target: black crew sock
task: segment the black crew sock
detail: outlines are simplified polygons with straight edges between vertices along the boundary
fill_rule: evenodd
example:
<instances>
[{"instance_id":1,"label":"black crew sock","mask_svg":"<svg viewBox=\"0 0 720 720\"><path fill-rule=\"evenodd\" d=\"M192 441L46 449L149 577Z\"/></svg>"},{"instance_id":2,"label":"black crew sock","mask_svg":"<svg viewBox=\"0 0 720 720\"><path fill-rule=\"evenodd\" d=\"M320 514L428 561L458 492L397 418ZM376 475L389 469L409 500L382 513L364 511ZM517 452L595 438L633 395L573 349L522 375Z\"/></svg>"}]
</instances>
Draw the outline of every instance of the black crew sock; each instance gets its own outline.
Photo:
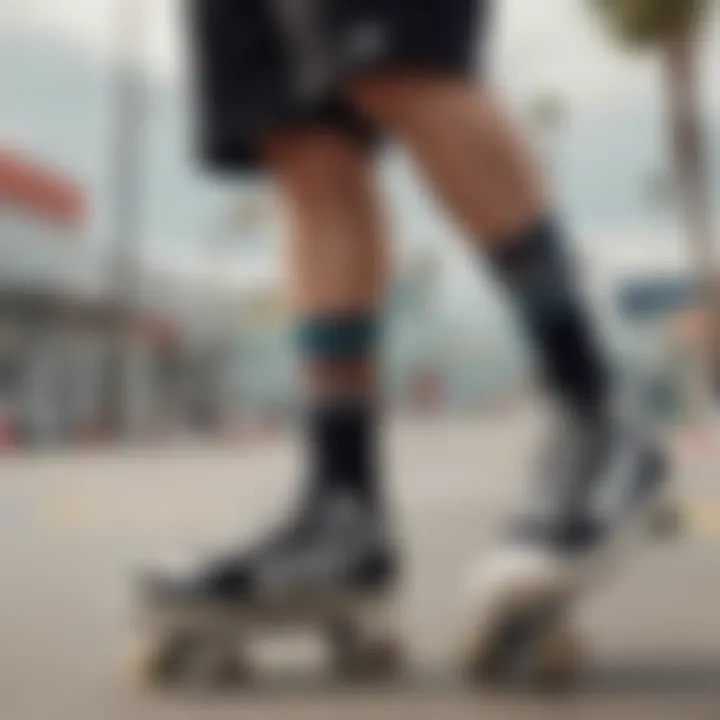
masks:
<instances>
[{"instance_id":1,"label":"black crew sock","mask_svg":"<svg viewBox=\"0 0 720 720\"><path fill-rule=\"evenodd\" d=\"M340 491L375 505L378 499L379 474L377 453L378 417L373 372L379 327L374 311L326 313L309 317L298 327L298 339L304 362L312 372L311 395L305 420L310 478L312 494L322 496Z\"/></svg>"},{"instance_id":2,"label":"black crew sock","mask_svg":"<svg viewBox=\"0 0 720 720\"><path fill-rule=\"evenodd\" d=\"M329 492L345 492L373 506L378 502L377 418L374 402L363 398L322 399L309 411L308 428L311 470L315 493L323 494Z\"/></svg>"},{"instance_id":3,"label":"black crew sock","mask_svg":"<svg viewBox=\"0 0 720 720\"><path fill-rule=\"evenodd\" d=\"M602 409L608 390L610 371L590 316L577 285L575 273L558 228L552 219L543 218L530 229L496 243L490 257L497 275L512 294L522 322L534 345L545 379L551 390L573 409L580 412L594 412Z\"/></svg>"}]
</instances>

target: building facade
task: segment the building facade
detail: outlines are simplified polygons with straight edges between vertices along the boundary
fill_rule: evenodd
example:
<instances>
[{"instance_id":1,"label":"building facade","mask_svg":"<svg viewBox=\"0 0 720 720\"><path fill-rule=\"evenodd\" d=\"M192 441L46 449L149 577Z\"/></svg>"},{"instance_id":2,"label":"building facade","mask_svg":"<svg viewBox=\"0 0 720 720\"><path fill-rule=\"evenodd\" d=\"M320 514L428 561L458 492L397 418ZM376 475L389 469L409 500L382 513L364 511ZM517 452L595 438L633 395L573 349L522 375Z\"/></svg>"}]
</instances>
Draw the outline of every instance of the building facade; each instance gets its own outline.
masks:
<instances>
[{"instance_id":1,"label":"building facade","mask_svg":"<svg viewBox=\"0 0 720 720\"><path fill-rule=\"evenodd\" d=\"M208 430L217 429L226 413L221 406L228 395L222 386L233 351L233 327L215 287L213 298L191 278L178 278L166 269L139 267L141 293L132 311L121 307L109 291L107 261L90 244L87 231L87 203L81 187L58 172L13 151L0 149L0 438L8 445L41 446L111 438L129 425L134 435L150 435L189 425ZM122 342L132 345L129 354L121 350Z\"/></svg>"}]
</instances>

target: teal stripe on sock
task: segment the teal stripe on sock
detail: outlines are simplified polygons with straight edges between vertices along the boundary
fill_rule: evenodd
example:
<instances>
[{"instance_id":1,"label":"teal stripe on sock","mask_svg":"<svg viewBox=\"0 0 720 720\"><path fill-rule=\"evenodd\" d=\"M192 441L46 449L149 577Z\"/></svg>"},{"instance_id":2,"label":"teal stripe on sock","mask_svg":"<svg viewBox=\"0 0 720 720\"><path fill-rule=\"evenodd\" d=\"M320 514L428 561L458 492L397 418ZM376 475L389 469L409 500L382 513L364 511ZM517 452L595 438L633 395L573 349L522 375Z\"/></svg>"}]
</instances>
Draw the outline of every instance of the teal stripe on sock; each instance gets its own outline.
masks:
<instances>
[{"instance_id":1,"label":"teal stripe on sock","mask_svg":"<svg viewBox=\"0 0 720 720\"><path fill-rule=\"evenodd\" d=\"M338 316L311 319L301 323L298 329L298 342L302 352L307 357L322 361L335 362L364 357L372 353L377 341L378 333L378 324L376 318L369 316Z\"/></svg>"}]
</instances>

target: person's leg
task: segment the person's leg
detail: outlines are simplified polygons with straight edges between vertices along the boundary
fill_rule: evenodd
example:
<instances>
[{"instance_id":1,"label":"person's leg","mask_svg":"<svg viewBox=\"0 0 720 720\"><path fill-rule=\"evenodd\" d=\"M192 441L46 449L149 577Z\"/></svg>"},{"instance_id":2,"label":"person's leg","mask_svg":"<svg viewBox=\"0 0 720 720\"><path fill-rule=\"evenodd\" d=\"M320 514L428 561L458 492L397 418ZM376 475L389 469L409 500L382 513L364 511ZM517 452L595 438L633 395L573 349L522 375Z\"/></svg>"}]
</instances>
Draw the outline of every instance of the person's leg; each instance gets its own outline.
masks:
<instances>
[{"instance_id":1,"label":"person's leg","mask_svg":"<svg viewBox=\"0 0 720 720\"><path fill-rule=\"evenodd\" d=\"M469 593L471 610L461 633L461 664L471 677L495 678L529 672L542 679L566 681L576 672L574 639L566 626L565 608L597 577L595 560L618 546L619 529L648 522L648 518L666 511L664 458L630 389L619 391L582 294L556 219L526 152L490 92L474 89L468 80L387 74L358 80L350 95L368 117L402 140L455 217L483 249L512 297L537 351L547 381L563 409L545 465L541 465L527 501L515 517L496 554L483 565Z\"/></svg>"},{"instance_id":2,"label":"person's leg","mask_svg":"<svg viewBox=\"0 0 720 720\"><path fill-rule=\"evenodd\" d=\"M316 17L301 10L300 5L260 0L196 0L191 4L203 158L213 169L228 172L269 171L280 194L289 224L289 290L297 324L297 338L306 390L305 428L308 465L299 501L286 520L272 525L260 539L193 562L145 567L138 578L140 606L148 612L150 635L146 668L154 679L171 680L194 667L193 653L202 652L202 666L214 665L221 670L235 664L238 643L260 623L299 624L326 630L341 671L392 670L399 649L391 636L395 624L392 610L396 557L380 495L375 354L379 332L378 312L385 281L384 234L369 161L367 128L330 87L308 94L302 64L306 42L317 34L304 25ZM218 636L218 615L211 610L221 610L222 632ZM236 609L228 623L228 607Z\"/></svg>"},{"instance_id":3,"label":"person's leg","mask_svg":"<svg viewBox=\"0 0 720 720\"><path fill-rule=\"evenodd\" d=\"M378 314L385 276L383 229L366 152L354 136L339 130L317 128L272 132L259 143L259 154L273 176L289 221L289 290L297 321L297 334L307 401L304 423L309 461L298 502L287 518L272 525L258 542L246 543L178 570L164 565L148 568L142 577L141 595L146 606L164 611L216 603L231 604L249 613L268 604L284 615L284 621L325 626L334 622L348 623L354 638L338 639L337 651L343 663L363 662L356 653L374 652L369 635L390 630L396 558L388 533L388 521L380 495L375 354L378 332Z\"/></svg>"},{"instance_id":4,"label":"person's leg","mask_svg":"<svg viewBox=\"0 0 720 720\"><path fill-rule=\"evenodd\" d=\"M603 402L608 385L609 368L583 301L560 226L529 155L492 91L477 88L469 79L444 75L413 75L388 73L360 78L349 93L357 107L368 117L399 139L410 151L434 189L469 236L484 250L502 283L508 288L533 343L550 387L575 409L594 410Z\"/></svg>"},{"instance_id":5,"label":"person's leg","mask_svg":"<svg viewBox=\"0 0 720 720\"><path fill-rule=\"evenodd\" d=\"M384 231L367 154L352 138L340 132L300 130L281 134L264 143L262 157L272 173L287 212L289 235L289 297L295 315L302 373L308 405L306 418L311 480L319 492L339 488L374 503L378 494L376 443L377 421L376 353L379 327L378 314L384 290L386 269Z\"/></svg>"},{"instance_id":6,"label":"person's leg","mask_svg":"<svg viewBox=\"0 0 720 720\"><path fill-rule=\"evenodd\" d=\"M308 43L321 36L316 5L299 14L293 4L263 0L192 0L190 12L193 63L202 156L213 170L229 173L269 172L280 194L290 228L289 256L291 304L294 310L307 402L308 492L303 493L299 516L277 534L281 541L295 525L301 526L303 542L309 538L305 525L313 510L333 504L335 496L346 499L374 523L378 497L375 396L375 355L378 332L377 314L385 278L383 225L376 200L368 153L368 128L331 86L309 88L303 81L308 70ZM269 556L272 564L294 558L300 548L286 542L266 542L259 554L240 552L231 557L231 573L262 577ZM312 573L329 565L299 564ZM341 562L343 546L338 540L334 559ZM357 537L347 521L341 529ZM306 586L313 585L313 577L303 576ZM282 576L289 580L297 576L294 571Z\"/></svg>"}]
</instances>

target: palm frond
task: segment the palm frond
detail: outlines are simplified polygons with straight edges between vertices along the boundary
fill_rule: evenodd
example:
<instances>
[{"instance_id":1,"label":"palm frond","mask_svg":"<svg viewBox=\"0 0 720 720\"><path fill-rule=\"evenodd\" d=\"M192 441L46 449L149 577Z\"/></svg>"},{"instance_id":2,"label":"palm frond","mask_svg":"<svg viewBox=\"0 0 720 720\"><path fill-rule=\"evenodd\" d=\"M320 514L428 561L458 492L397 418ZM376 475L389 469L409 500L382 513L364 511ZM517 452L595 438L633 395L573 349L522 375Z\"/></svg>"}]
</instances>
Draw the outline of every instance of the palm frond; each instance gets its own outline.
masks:
<instances>
[{"instance_id":1,"label":"palm frond","mask_svg":"<svg viewBox=\"0 0 720 720\"><path fill-rule=\"evenodd\" d=\"M649 45L664 41L687 30L692 24L708 0L591 0L592 4L603 17L606 23L617 37L630 44Z\"/></svg>"}]
</instances>

